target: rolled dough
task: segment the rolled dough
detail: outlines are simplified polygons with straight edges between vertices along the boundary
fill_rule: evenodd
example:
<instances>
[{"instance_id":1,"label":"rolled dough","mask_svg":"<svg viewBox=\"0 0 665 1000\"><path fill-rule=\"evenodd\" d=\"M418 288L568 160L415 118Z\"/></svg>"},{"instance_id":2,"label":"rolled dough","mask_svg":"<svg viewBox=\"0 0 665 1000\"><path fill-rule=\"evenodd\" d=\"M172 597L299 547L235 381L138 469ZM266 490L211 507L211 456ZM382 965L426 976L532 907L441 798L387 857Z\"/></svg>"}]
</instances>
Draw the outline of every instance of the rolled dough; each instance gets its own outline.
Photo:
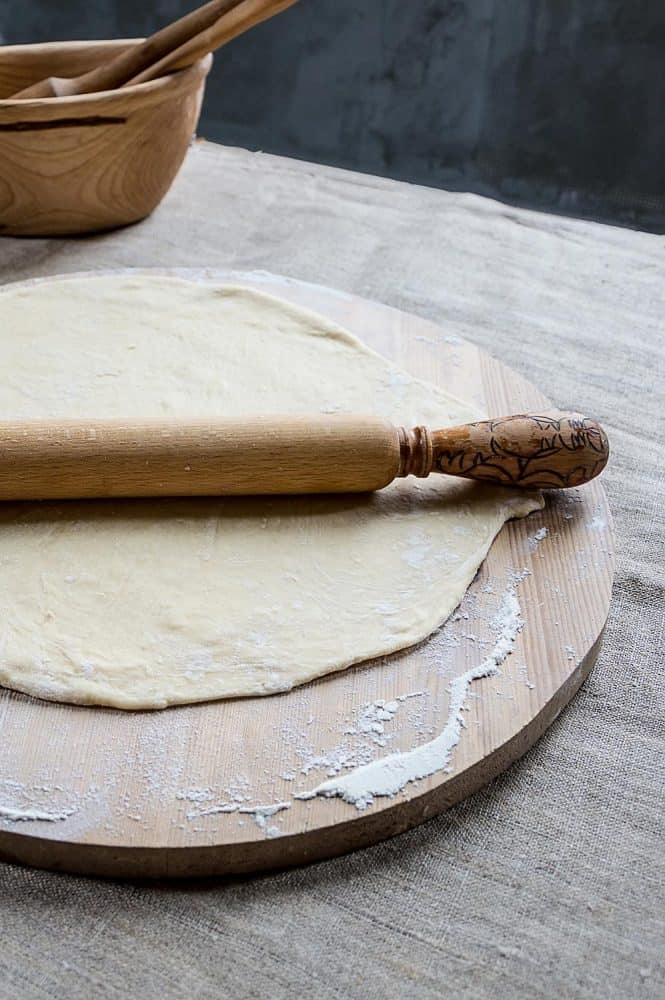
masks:
<instances>
[{"instance_id":1,"label":"rolled dough","mask_svg":"<svg viewBox=\"0 0 665 1000\"><path fill-rule=\"evenodd\" d=\"M275 693L359 661L396 651L426 638L456 607L503 522L542 506L540 498L438 477L423 481L409 478L373 495L328 497L29 503L0 505L0 684L47 699L139 709L218 698ZM0 292L0 415L5 418L351 412L381 415L407 425L445 426L481 416L475 408L405 373L323 318L253 291L158 277L101 276L68 279Z\"/></svg>"}]
</instances>

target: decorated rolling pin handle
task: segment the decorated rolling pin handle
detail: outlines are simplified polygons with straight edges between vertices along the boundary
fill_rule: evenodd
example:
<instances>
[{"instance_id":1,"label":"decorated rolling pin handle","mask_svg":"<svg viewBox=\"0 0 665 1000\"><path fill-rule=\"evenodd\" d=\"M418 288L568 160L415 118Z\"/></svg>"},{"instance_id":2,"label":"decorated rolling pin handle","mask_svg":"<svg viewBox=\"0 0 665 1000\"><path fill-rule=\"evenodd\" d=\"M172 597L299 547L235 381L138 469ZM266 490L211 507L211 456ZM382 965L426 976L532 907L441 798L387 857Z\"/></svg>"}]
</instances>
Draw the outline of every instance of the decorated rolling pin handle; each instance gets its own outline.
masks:
<instances>
[{"instance_id":1,"label":"decorated rolling pin handle","mask_svg":"<svg viewBox=\"0 0 665 1000\"><path fill-rule=\"evenodd\" d=\"M232 418L181 420L141 420L0 422L0 500L51 499L109 497L279 494L372 491L386 486L396 478L437 472L524 488L556 488L580 485L600 473L608 457L607 439L598 424L577 414L551 414L506 417L433 432L423 427L408 430L381 419L355 416Z\"/></svg>"},{"instance_id":2,"label":"decorated rolling pin handle","mask_svg":"<svg viewBox=\"0 0 665 1000\"><path fill-rule=\"evenodd\" d=\"M553 411L540 414L524 414L477 422L443 430L431 431L423 427L400 432L403 457L399 475L425 476L435 472L514 487L555 489L579 486L597 476L606 465L610 453L607 438L599 423L580 414Z\"/></svg>"}]
</instances>

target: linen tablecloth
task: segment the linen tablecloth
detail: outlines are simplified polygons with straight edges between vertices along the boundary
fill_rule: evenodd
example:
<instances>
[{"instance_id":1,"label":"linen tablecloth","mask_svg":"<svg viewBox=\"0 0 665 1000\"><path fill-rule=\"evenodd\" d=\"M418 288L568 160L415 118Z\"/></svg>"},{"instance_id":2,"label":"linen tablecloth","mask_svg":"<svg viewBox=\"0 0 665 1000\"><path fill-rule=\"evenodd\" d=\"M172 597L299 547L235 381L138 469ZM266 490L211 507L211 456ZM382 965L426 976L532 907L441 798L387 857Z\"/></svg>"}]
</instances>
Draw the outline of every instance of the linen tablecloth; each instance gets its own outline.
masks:
<instances>
[{"instance_id":1,"label":"linen tablecloth","mask_svg":"<svg viewBox=\"0 0 665 1000\"><path fill-rule=\"evenodd\" d=\"M445 192L201 142L193 147L172 191L150 220L132 228L88 239L0 240L1 282L78 270L128 266L203 266L267 270L356 293L420 314L481 346L540 386L561 407L582 405L607 425L614 451L604 479L615 520L618 564L611 615L598 663L582 690L534 749L493 784L442 816L398 838L343 858L300 869L245 879L188 884L122 884L0 865L0 997L138 997L415 998L576 997L664 997L665 900L663 759L665 748L663 616L663 527L665 238L514 208L475 196Z\"/></svg>"}]
</instances>

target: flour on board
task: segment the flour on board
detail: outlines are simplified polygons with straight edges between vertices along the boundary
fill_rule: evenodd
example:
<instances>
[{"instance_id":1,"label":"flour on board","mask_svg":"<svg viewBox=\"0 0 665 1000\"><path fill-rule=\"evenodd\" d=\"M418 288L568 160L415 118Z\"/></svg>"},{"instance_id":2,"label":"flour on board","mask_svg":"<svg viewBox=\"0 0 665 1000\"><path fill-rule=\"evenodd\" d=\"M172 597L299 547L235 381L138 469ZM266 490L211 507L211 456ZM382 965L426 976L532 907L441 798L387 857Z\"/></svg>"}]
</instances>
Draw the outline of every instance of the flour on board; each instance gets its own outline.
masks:
<instances>
[{"instance_id":1,"label":"flour on board","mask_svg":"<svg viewBox=\"0 0 665 1000\"><path fill-rule=\"evenodd\" d=\"M509 589L504 598L500 612L502 624L501 630L492 650L480 663L452 681L450 687L450 705L448 719L443 731L433 740L409 751L394 753L358 768L349 774L333 778L320 784L309 792L301 793L295 798L307 799L318 796L338 797L362 810L373 803L376 797L393 797L409 783L428 777L447 768L454 748L459 742L465 723L462 715L471 684L475 681L498 673L500 665L512 651L516 639L523 626L518 598L514 589Z\"/></svg>"}]
</instances>

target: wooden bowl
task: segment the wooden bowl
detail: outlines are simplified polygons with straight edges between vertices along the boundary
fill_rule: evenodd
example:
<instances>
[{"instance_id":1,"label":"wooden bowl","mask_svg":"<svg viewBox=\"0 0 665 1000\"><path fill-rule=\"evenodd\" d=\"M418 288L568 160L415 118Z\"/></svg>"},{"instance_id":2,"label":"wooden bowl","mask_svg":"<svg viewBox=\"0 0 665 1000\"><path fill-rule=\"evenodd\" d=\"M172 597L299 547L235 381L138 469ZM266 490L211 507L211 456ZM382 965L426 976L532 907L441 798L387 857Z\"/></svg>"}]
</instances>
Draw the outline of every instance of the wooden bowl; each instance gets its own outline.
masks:
<instances>
[{"instance_id":1,"label":"wooden bowl","mask_svg":"<svg viewBox=\"0 0 665 1000\"><path fill-rule=\"evenodd\" d=\"M98 231L131 223L148 216L167 192L182 162L198 121L205 82L213 60L210 54L188 68L157 80L116 90L80 96L21 101L7 99L9 95L47 76L76 76L138 43L139 39L114 41L62 42L0 47L0 235L63 235Z\"/></svg>"}]
</instances>

